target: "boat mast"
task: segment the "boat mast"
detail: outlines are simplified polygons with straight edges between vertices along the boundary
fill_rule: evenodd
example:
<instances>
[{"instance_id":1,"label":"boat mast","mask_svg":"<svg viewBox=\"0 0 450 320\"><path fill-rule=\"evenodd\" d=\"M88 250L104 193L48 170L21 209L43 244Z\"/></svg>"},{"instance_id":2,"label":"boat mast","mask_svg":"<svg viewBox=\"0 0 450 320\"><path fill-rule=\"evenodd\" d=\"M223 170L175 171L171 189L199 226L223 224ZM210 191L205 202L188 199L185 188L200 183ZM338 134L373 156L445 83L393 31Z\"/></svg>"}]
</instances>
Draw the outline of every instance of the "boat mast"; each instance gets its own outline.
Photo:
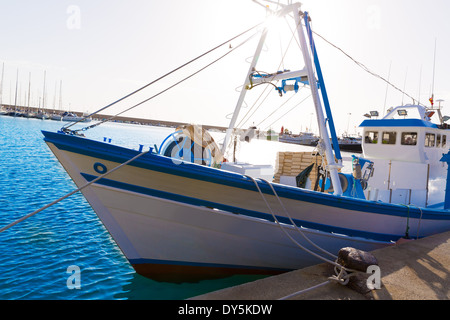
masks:
<instances>
[{"instance_id":1,"label":"boat mast","mask_svg":"<svg viewBox=\"0 0 450 320\"><path fill-rule=\"evenodd\" d=\"M301 3L296 3L292 5L295 22L298 27L297 29L303 56L306 66L308 75L308 79L312 94L314 104L318 121L320 136L325 148L325 154L335 195L341 195L343 194L338 171L341 165L337 164L333 153L329 135L328 132L322 106L318 90L317 81L310 56L307 48L307 44L300 16L301 12L300 9Z\"/></svg>"},{"instance_id":2,"label":"boat mast","mask_svg":"<svg viewBox=\"0 0 450 320\"><path fill-rule=\"evenodd\" d=\"M309 16L307 12L304 12L304 20L307 33L309 37L311 50L313 55L315 65L318 78L317 84L321 92L325 110L327 115L327 119L329 130L334 148L334 152L339 164L342 164L342 157L340 151L339 145L333 118L329 101L324 79L320 64L316 47L313 38L313 34L311 29Z\"/></svg>"},{"instance_id":3,"label":"boat mast","mask_svg":"<svg viewBox=\"0 0 450 320\"><path fill-rule=\"evenodd\" d=\"M2 70L2 74L0 88L0 110L3 106L2 98L3 94L3 90L4 74L4 64L3 62Z\"/></svg>"},{"instance_id":4,"label":"boat mast","mask_svg":"<svg viewBox=\"0 0 450 320\"><path fill-rule=\"evenodd\" d=\"M62 109L62 80L60 80L60 92L59 101L59 105L58 110L61 111Z\"/></svg>"},{"instance_id":5,"label":"boat mast","mask_svg":"<svg viewBox=\"0 0 450 320\"><path fill-rule=\"evenodd\" d=\"M330 173L335 195L342 195L342 189L339 177L338 170L342 165L336 162L332 148L327 128L327 122L332 122L331 114L327 108L327 112L329 115L328 119L325 118L318 90L319 83L316 78L310 54L308 48L301 18L304 14L300 11L301 3L295 3L287 5L278 4L283 8L274 15L280 17L292 13L297 27L298 36L305 65L305 69L297 71L291 72L278 73L272 76L269 81L266 79L259 79L259 81L268 82L276 80L289 79L303 76L307 76L313 98L317 116L320 134L325 150L325 154L328 164L327 168ZM265 26L248 72L234 112L228 128L226 134L222 148L222 153L225 154L232 134L250 82L250 77L254 71L264 44L268 31L268 26ZM337 154L339 160L340 154L337 146ZM328 104L328 101L325 93L324 98ZM259 82L255 78L254 83ZM316 63L319 59L315 57ZM330 124L333 130L335 128Z\"/></svg>"},{"instance_id":6,"label":"boat mast","mask_svg":"<svg viewBox=\"0 0 450 320\"><path fill-rule=\"evenodd\" d=\"M42 111L44 114L45 104L46 89L45 85L46 87L46 71L44 71L44 75L43 92L42 107Z\"/></svg>"},{"instance_id":7,"label":"boat mast","mask_svg":"<svg viewBox=\"0 0 450 320\"><path fill-rule=\"evenodd\" d=\"M28 94L28 100L27 98L28 102L27 100L28 111L30 111L30 105L31 89L31 71L29 74L29 79Z\"/></svg>"},{"instance_id":8,"label":"boat mast","mask_svg":"<svg viewBox=\"0 0 450 320\"><path fill-rule=\"evenodd\" d=\"M236 106L228 129L227 128L226 134L222 148L222 152L224 155L226 151L230 142L231 135L233 134L234 128L247 92L250 84L250 76L254 71L257 64L265 42L267 35L269 26L266 24L261 35L257 48L254 55L244 82L244 85L241 92ZM266 7L269 13L276 17L280 17L284 16L292 11L291 5L285 5L278 3L277 4L283 8L274 14L270 9ZM277 80L279 79L276 75L271 80ZM256 3L258 2L254 0Z\"/></svg>"},{"instance_id":9,"label":"boat mast","mask_svg":"<svg viewBox=\"0 0 450 320\"><path fill-rule=\"evenodd\" d=\"M234 112L228 128L226 134L223 144L222 149L222 154L225 155L232 134L239 114L247 92L247 87L250 83L249 78L255 67L257 63L265 42L267 35L268 31L267 26L265 26L261 36L255 53L248 72L245 79L243 88L242 89Z\"/></svg>"},{"instance_id":10,"label":"boat mast","mask_svg":"<svg viewBox=\"0 0 450 320\"><path fill-rule=\"evenodd\" d=\"M250 76L254 71L257 64L265 42L268 32L268 25L266 24L261 35L257 48L254 55L244 82L244 85L241 92L231 120L228 128L226 132L225 138L222 147L222 152L224 155L226 151L230 142L231 135L233 134L234 128L247 92L248 88L250 84ZM267 7L265 7L268 12L269 13L276 17L281 17L291 12L291 5L284 5L279 3L277 4L283 8L275 13ZM255 0L253 0L254 2L260 4ZM271 80L279 80L274 78Z\"/></svg>"},{"instance_id":11,"label":"boat mast","mask_svg":"<svg viewBox=\"0 0 450 320\"><path fill-rule=\"evenodd\" d=\"M15 112L17 112L17 102L18 86L19 70L17 70L16 82L15 95L15 103L14 101L15 108Z\"/></svg>"}]
</instances>

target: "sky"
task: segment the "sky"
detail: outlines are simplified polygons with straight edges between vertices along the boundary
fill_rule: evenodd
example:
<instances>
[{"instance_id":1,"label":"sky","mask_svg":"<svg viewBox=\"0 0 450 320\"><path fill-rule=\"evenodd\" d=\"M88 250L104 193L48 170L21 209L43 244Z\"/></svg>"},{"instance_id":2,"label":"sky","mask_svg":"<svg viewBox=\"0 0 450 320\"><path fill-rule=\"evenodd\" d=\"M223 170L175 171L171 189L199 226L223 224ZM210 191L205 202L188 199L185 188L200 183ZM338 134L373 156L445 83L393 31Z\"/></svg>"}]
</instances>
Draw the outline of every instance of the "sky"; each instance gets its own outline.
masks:
<instances>
[{"instance_id":1,"label":"sky","mask_svg":"<svg viewBox=\"0 0 450 320\"><path fill-rule=\"evenodd\" d=\"M27 105L29 85L31 104L58 108L62 99L62 110L93 112L150 82L225 41L265 20L266 10L251 0L167 0L163 1L143 0L56 1L52 0L0 0L0 67L4 64L2 102L14 104L18 71L18 104ZM315 41L338 134L356 133L365 113L376 110L382 114L391 106L413 103L411 99L361 68L354 59L427 106L432 92L436 100L442 99L443 113L450 114L446 105L450 100L450 80L447 76L450 70L450 43L446 40L450 34L450 2L443 0L420 1L416 0L302 0L302 9L310 14L314 31L330 42L333 46L316 36ZM143 118L227 126L246 76L259 36L244 42L253 32L231 42L236 50L194 77L124 115ZM271 86L259 86L250 90L238 124L244 128L255 124L261 129L273 128L278 132L282 126L294 132L317 129L314 107L307 88L280 97ZM265 45L257 70L271 73L280 69L299 70L304 66L296 41L289 44L292 33L283 19ZM230 51L228 44L210 55L104 112L114 114L156 94ZM267 95L268 106L261 107L253 114L253 99ZM281 59L288 45L292 53ZM269 4L270 9L276 9L277 5ZM275 39L279 34L283 40ZM351 59L336 48L344 51Z\"/></svg>"}]
</instances>

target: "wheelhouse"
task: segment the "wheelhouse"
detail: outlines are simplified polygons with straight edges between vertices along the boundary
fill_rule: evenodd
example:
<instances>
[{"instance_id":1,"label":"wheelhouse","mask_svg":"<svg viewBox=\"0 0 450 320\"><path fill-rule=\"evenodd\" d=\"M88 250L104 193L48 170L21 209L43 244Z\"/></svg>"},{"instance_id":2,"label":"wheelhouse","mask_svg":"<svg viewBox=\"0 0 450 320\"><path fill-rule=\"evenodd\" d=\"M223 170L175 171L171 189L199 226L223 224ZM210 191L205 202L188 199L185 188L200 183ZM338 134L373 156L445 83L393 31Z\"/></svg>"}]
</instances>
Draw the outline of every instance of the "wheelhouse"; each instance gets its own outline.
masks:
<instances>
[{"instance_id":1,"label":"wheelhouse","mask_svg":"<svg viewBox=\"0 0 450 320\"><path fill-rule=\"evenodd\" d=\"M393 203L413 204L427 207L430 180L437 179L446 175L447 164L440 161L442 155L448 152L450 145L450 132L444 124L439 125L432 123L430 118L435 112L429 112L426 107L410 105L394 108L382 119L375 119L365 120L360 126L363 130L363 139L362 143L363 157L373 162L375 170L366 190L366 198L370 200L381 201ZM415 118L407 118L406 115L415 116Z\"/></svg>"}]
</instances>

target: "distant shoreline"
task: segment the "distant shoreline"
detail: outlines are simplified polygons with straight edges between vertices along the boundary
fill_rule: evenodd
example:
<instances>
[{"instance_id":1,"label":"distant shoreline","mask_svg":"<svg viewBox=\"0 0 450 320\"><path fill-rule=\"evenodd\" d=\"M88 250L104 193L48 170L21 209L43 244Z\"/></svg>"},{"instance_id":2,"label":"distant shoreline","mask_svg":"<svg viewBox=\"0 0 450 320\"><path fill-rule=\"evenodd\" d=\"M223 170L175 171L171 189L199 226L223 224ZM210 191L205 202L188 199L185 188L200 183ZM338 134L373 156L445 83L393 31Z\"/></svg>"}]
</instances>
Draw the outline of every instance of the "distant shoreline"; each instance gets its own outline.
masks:
<instances>
[{"instance_id":1,"label":"distant shoreline","mask_svg":"<svg viewBox=\"0 0 450 320\"><path fill-rule=\"evenodd\" d=\"M127 123L132 124L147 125L163 127L170 127L175 128L182 125L186 125L190 123L175 122L153 119L147 119L131 117L116 116L111 122ZM40 111L46 113L50 115L55 113L58 114L62 114L64 111L54 109L33 107L14 106L10 105L3 104L2 107L7 110L17 110L18 112L25 111L32 112L36 112ZM112 115L101 114L97 114L91 117L93 121L100 121L112 117ZM207 125L201 124L207 130L213 129L215 130L224 131L228 128L224 127L211 125ZM86 115L85 113L76 111L69 111L78 116Z\"/></svg>"}]
</instances>

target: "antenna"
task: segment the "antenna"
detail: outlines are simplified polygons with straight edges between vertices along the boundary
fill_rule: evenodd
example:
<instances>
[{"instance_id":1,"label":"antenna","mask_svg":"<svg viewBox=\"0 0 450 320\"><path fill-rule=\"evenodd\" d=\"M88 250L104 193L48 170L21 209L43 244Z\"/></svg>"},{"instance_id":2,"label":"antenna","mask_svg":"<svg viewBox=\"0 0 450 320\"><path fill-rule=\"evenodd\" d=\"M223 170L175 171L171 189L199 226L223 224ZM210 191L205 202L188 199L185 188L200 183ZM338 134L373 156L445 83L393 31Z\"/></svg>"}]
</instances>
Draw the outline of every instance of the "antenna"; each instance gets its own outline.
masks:
<instances>
[{"instance_id":1,"label":"antenna","mask_svg":"<svg viewBox=\"0 0 450 320\"><path fill-rule=\"evenodd\" d=\"M59 104L59 110L62 110L62 80L60 80L60 89Z\"/></svg>"},{"instance_id":2,"label":"antenna","mask_svg":"<svg viewBox=\"0 0 450 320\"><path fill-rule=\"evenodd\" d=\"M408 69L407 67L405 77L403 90L402 101L402 107L404 104L404 99L403 101L405 94L406 84L408 73Z\"/></svg>"},{"instance_id":3,"label":"antenna","mask_svg":"<svg viewBox=\"0 0 450 320\"><path fill-rule=\"evenodd\" d=\"M383 116L387 115L386 114L385 110L386 110L387 97L389 85L390 75L391 71L392 61L390 63L388 75L388 82L386 86L385 101L384 103Z\"/></svg>"},{"instance_id":4,"label":"antenna","mask_svg":"<svg viewBox=\"0 0 450 320\"><path fill-rule=\"evenodd\" d=\"M30 108L30 104L31 90L31 71L29 74L29 79L28 94L28 98L27 105L28 109Z\"/></svg>"},{"instance_id":5,"label":"antenna","mask_svg":"<svg viewBox=\"0 0 450 320\"><path fill-rule=\"evenodd\" d=\"M435 37L435 44L434 57L433 68L433 72L432 89L430 101L433 108L434 105L434 97L435 79L435 74L436 56L437 40Z\"/></svg>"},{"instance_id":6,"label":"antenna","mask_svg":"<svg viewBox=\"0 0 450 320\"><path fill-rule=\"evenodd\" d=\"M421 86L422 74L422 70L423 66L421 64L420 71L419 81L418 96L418 101L419 103L417 104L421 105L420 104L421 96L420 98L421 90Z\"/></svg>"}]
</instances>

